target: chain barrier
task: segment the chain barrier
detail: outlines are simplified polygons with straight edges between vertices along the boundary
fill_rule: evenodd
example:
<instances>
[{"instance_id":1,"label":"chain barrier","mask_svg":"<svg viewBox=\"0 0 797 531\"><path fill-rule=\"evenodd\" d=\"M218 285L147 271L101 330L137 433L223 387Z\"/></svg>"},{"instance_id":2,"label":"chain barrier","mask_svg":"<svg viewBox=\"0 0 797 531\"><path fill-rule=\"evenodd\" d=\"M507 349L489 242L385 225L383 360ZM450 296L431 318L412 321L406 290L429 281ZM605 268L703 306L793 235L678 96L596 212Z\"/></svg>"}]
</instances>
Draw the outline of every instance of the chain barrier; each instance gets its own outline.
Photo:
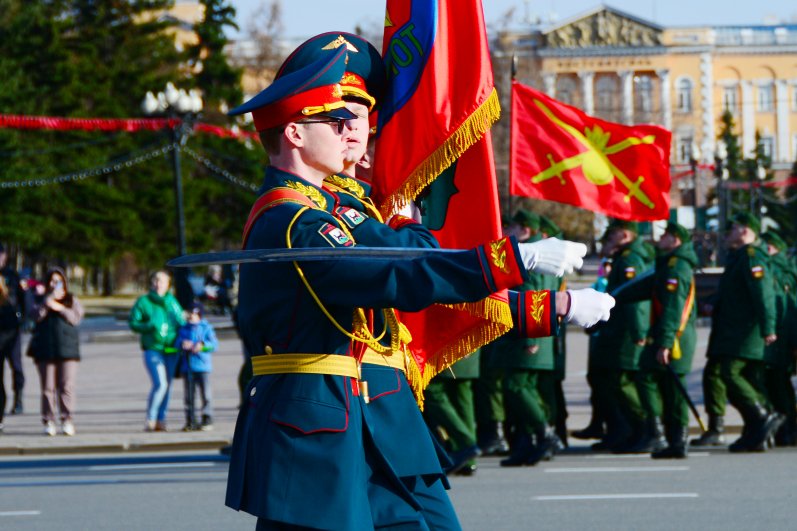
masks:
<instances>
[{"instance_id":1,"label":"chain barrier","mask_svg":"<svg viewBox=\"0 0 797 531\"><path fill-rule=\"evenodd\" d=\"M186 146L181 146L180 149L193 159L201 164L211 171L222 177L233 184L241 188L252 192L256 192L259 190L259 186L250 183L233 175L229 172L211 162L210 160Z\"/></svg>"},{"instance_id":2,"label":"chain barrier","mask_svg":"<svg viewBox=\"0 0 797 531\"><path fill-rule=\"evenodd\" d=\"M46 178L35 178L0 182L0 189L31 187L37 187L55 184L62 184L81 181L91 177L95 177L103 175L107 175L127 169L168 153L175 149L175 144L169 144L145 153L135 154L131 154L128 158L119 160L110 165L70 173L58 176Z\"/></svg>"}]
</instances>

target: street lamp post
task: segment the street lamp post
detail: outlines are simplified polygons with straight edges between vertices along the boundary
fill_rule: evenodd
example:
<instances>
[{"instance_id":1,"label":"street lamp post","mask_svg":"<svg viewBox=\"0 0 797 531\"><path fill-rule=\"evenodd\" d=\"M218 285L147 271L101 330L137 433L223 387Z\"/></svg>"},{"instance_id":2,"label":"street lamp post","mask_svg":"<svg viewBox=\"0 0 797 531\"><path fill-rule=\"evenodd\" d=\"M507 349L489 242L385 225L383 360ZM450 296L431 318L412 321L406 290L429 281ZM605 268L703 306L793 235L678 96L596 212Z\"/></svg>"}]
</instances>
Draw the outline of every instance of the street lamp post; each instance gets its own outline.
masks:
<instances>
[{"instance_id":1,"label":"street lamp post","mask_svg":"<svg viewBox=\"0 0 797 531\"><path fill-rule=\"evenodd\" d=\"M199 91L192 89L188 91L176 88L173 83L169 82L163 91L155 95L152 91L148 91L142 103L142 109L146 115L164 115L170 118L179 118L177 122L169 125L171 140L173 144L172 155L176 218L177 240L177 255L187 254L185 231L184 202L181 169L181 148L193 128L193 123L197 116L202 111L203 102ZM176 294L178 301L185 308L189 307L194 297L193 290L188 280L188 271L183 268L177 268L174 273Z\"/></svg>"},{"instance_id":2,"label":"street lamp post","mask_svg":"<svg viewBox=\"0 0 797 531\"><path fill-rule=\"evenodd\" d=\"M698 230L698 196L699 192L698 179L699 163L701 156L701 152L699 147L695 141L691 145L691 150L690 163L693 180L693 204L694 226L694 230Z\"/></svg>"},{"instance_id":3,"label":"street lamp post","mask_svg":"<svg viewBox=\"0 0 797 531\"><path fill-rule=\"evenodd\" d=\"M764 214L763 193L763 182L766 177L766 168L759 162L756 169L757 185L757 192L756 192L758 207L756 210L756 213L761 220Z\"/></svg>"}]
</instances>

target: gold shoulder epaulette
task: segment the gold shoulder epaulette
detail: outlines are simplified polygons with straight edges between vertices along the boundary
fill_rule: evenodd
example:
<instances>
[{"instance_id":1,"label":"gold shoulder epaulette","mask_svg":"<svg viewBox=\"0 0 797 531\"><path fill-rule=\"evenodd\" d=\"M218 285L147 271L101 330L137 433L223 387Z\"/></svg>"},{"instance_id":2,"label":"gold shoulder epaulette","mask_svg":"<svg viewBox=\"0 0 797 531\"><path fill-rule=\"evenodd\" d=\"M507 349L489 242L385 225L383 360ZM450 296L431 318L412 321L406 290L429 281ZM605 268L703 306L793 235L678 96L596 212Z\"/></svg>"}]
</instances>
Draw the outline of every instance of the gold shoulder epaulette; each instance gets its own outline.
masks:
<instances>
[{"instance_id":1,"label":"gold shoulder epaulette","mask_svg":"<svg viewBox=\"0 0 797 531\"><path fill-rule=\"evenodd\" d=\"M630 256L631 252L631 249L626 249L622 254L623 257L627 257Z\"/></svg>"},{"instance_id":2,"label":"gold shoulder epaulette","mask_svg":"<svg viewBox=\"0 0 797 531\"><path fill-rule=\"evenodd\" d=\"M286 181L285 186L301 193L311 199L320 208L325 210L327 205L327 200L319 190L295 181Z\"/></svg>"},{"instance_id":3,"label":"gold shoulder epaulette","mask_svg":"<svg viewBox=\"0 0 797 531\"><path fill-rule=\"evenodd\" d=\"M359 198L363 198L365 195L365 190L360 184L353 179L337 175L333 175L326 178L325 181L351 193Z\"/></svg>"},{"instance_id":4,"label":"gold shoulder epaulette","mask_svg":"<svg viewBox=\"0 0 797 531\"><path fill-rule=\"evenodd\" d=\"M749 257L754 257L756 253L756 250L754 246L750 245L747 249L747 253Z\"/></svg>"},{"instance_id":5,"label":"gold shoulder epaulette","mask_svg":"<svg viewBox=\"0 0 797 531\"><path fill-rule=\"evenodd\" d=\"M679 259L675 256L672 256L668 261L667 265L669 266L667 267L674 267L678 260Z\"/></svg>"}]
</instances>

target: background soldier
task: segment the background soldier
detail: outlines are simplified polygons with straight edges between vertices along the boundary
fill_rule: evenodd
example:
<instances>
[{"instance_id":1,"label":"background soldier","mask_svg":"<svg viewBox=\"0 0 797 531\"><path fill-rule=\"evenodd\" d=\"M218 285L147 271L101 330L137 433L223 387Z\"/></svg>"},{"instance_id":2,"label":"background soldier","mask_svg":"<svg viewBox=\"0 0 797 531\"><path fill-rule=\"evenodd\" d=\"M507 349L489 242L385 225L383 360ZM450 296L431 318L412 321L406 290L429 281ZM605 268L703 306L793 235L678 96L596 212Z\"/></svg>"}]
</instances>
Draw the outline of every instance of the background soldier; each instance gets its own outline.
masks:
<instances>
[{"instance_id":1,"label":"background soldier","mask_svg":"<svg viewBox=\"0 0 797 531\"><path fill-rule=\"evenodd\" d=\"M647 344L641 356L638 384L641 401L647 415L649 429L646 439L640 442L640 447L655 447L662 431L662 424L666 431L668 447L652 452L652 458L684 458L687 454L689 414L687 402L674 378L679 378L685 385L685 377L690 372L696 343L694 267L699 263L688 232L683 226L670 222L658 243L659 255L656 260L655 273L635 283L630 283L615 293L619 303L652 298L652 323L648 333Z\"/></svg>"},{"instance_id":2,"label":"background soldier","mask_svg":"<svg viewBox=\"0 0 797 531\"><path fill-rule=\"evenodd\" d=\"M795 390L790 379L795 367L795 360L790 348L788 322L789 314L794 311L797 300L797 270L785 253L788 246L776 232L770 230L761 236L767 247L774 286L777 321L776 328L778 340L765 348L765 386L769 400L776 412L784 416L785 420L775 435L774 441L777 446L791 446L797 444L797 435Z\"/></svg>"},{"instance_id":3,"label":"background soldier","mask_svg":"<svg viewBox=\"0 0 797 531\"><path fill-rule=\"evenodd\" d=\"M711 331L707 356L719 358L721 378L726 387L729 401L741 414L744 420L744 434L728 448L735 452L764 450L764 443L778 426L778 416L768 411L765 391L763 387L764 347L776 341L776 320L773 281L767 253L756 241L760 228L760 220L748 213L740 213L734 216L728 240L730 250L724 271L720 281L716 301L713 307Z\"/></svg>"},{"instance_id":4,"label":"background soldier","mask_svg":"<svg viewBox=\"0 0 797 531\"><path fill-rule=\"evenodd\" d=\"M650 302L637 302L613 309L610 319L601 327L595 346L592 371L596 376L593 383L595 394L604 400L602 408L606 413L607 433L601 442L593 445L593 449L625 452L638 447L638 443L646 436L645 414L641 405L635 381L641 351L644 345L650 321ZM606 290L610 293L648 269L652 259L638 234L638 224L630 221L612 220L606 232L606 245L611 252L612 268Z\"/></svg>"}]
</instances>

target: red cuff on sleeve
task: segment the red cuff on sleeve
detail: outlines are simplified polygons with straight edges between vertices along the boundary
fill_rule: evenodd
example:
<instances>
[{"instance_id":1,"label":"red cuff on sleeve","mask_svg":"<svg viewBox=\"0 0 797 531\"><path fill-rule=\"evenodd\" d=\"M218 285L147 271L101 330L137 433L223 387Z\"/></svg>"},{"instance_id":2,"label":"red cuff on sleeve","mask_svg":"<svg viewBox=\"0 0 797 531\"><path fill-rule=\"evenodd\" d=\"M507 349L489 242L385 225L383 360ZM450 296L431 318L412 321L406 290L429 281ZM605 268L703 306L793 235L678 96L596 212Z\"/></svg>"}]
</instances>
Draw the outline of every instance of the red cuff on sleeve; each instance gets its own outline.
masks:
<instances>
[{"instance_id":1,"label":"red cuff on sleeve","mask_svg":"<svg viewBox=\"0 0 797 531\"><path fill-rule=\"evenodd\" d=\"M540 290L538 291L529 291L525 293L523 310L525 318L525 337L530 338L537 338L552 336L552 322L555 317L552 318L552 292L547 290Z\"/></svg>"},{"instance_id":2,"label":"red cuff on sleeve","mask_svg":"<svg viewBox=\"0 0 797 531\"><path fill-rule=\"evenodd\" d=\"M522 272L519 266L520 261L516 254L516 250L510 238L502 238L502 239L490 242L482 246L484 254L495 289L495 291L502 289L512 288L521 285L525 280Z\"/></svg>"},{"instance_id":3,"label":"red cuff on sleeve","mask_svg":"<svg viewBox=\"0 0 797 531\"><path fill-rule=\"evenodd\" d=\"M388 220L387 225L394 230L398 230L408 225L419 223L411 218L405 216L399 215L394 215Z\"/></svg>"}]
</instances>

